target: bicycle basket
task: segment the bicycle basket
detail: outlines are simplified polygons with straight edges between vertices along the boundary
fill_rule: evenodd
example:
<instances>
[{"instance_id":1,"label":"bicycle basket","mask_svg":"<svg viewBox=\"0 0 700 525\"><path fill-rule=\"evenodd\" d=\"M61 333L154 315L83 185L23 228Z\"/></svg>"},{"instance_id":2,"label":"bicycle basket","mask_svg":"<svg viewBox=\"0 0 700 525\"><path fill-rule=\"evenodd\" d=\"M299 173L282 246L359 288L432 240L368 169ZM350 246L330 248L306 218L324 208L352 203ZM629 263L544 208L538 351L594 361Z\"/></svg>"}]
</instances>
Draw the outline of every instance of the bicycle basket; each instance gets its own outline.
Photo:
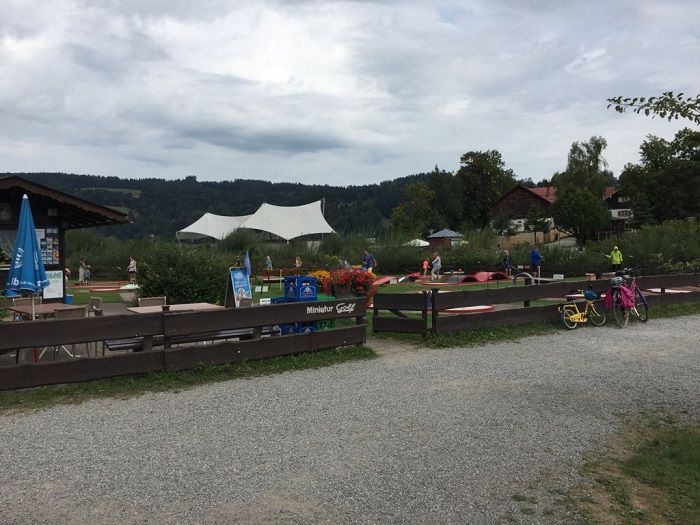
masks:
<instances>
[{"instance_id":1,"label":"bicycle basket","mask_svg":"<svg viewBox=\"0 0 700 525\"><path fill-rule=\"evenodd\" d=\"M584 295L585 299L592 301L596 300L599 298L599 294L594 290L591 289L589 290L584 291Z\"/></svg>"},{"instance_id":2,"label":"bicycle basket","mask_svg":"<svg viewBox=\"0 0 700 525\"><path fill-rule=\"evenodd\" d=\"M618 276L611 278L611 285L614 287L618 287L622 285L623 283L623 278L619 276Z\"/></svg>"}]
</instances>

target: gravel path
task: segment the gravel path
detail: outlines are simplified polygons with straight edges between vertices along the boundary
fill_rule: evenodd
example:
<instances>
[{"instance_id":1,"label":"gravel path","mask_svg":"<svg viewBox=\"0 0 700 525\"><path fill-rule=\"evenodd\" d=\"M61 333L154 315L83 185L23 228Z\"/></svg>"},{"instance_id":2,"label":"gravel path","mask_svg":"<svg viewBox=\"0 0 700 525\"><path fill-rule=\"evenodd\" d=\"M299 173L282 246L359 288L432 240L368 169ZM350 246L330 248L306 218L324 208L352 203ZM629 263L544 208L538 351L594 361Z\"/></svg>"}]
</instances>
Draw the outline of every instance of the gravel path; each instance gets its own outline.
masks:
<instances>
[{"instance_id":1,"label":"gravel path","mask_svg":"<svg viewBox=\"0 0 700 525\"><path fill-rule=\"evenodd\" d=\"M372 340L383 355L378 359L273 376L208 385L181 392L151 394L124 400L97 400L75 406L61 406L38 412L0 416L0 523L250 523L254 522L339 523L566 523L571 521L555 503L558 493L576 483L580 452L595 446L615 427L619 415L662 410L700 415L700 316L660 320L622 330L611 327L591 328L470 349L419 350L385 339Z\"/></svg>"}]
</instances>

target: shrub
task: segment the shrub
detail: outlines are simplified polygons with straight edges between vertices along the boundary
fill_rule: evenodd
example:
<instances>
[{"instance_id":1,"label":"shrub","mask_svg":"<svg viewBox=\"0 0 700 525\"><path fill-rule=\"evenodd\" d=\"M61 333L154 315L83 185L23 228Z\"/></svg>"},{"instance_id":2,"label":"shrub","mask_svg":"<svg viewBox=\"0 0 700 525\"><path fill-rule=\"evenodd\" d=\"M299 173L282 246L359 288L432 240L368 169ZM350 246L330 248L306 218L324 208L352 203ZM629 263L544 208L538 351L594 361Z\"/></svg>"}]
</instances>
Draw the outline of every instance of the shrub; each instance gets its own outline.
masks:
<instances>
[{"instance_id":1,"label":"shrub","mask_svg":"<svg viewBox=\"0 0 700 525\"><path fill-rule=\"evenodd\" d=\"M383 245L372 252L376 259L377 263L377 270L383 274L394 273L414 272L420 270L422 261L429 256L425 248L406 246L388 243Z\"/></svg>"},{"instance_id":2,"label":"shrub","mask_svg":"<svg viewBox=\"0 0 700 525\"><path fill-rule=\"evenodd\" d=\"M219 247L222 251L240 254L245 254L246 249L255 251L260 243L259 238L254 233L249 230L243 229L238 229L222 240Z\"/></svg>"},{"instance_id":3,"label":"shrub","mask_svg":"<svg viewBox=\"0 0 700 525\"><path fill-rule=\"evenodd\" d=\"M174 304L181 303L202 302L223 303L228 276L229 263L215 251L180 247L174 243L161 243L140 262L139 273L140 296L167 296L169 302Z\"/></svg>"},{"instance_id":4,"label":"shrub","mask_svg":"<svg viewBox=\"0 0 700 525\"><path fill-rule=\"evenodd\" d=\"M700 223L693 221L687 221L673 220L657 225L643 227L636 231L630 232L622 236L608 239L590 244L589 249L601 254L608 254L616 244L623 253L624 265L648 265L644 272L648 274L661 272L682 271L693 269L694 261L700 259Z\"/></svg>"},{"instance_id":5,"label":"shrub","mask_svg":"<svg viewBox=\"0 0 700 525\"><path fill-rule=\"evenodd\" d=\"M139 272L141 261L158 242L151 239L131 240L127 241L101 235L88 230L73 230L66 233L66 266L73 270L73 275L77 276L80 257L86 257L91 267L92 279L113 279L124 280L128 279L127 268L130 256L134 256L139 264Z\"/></svg>"}]
</instances>

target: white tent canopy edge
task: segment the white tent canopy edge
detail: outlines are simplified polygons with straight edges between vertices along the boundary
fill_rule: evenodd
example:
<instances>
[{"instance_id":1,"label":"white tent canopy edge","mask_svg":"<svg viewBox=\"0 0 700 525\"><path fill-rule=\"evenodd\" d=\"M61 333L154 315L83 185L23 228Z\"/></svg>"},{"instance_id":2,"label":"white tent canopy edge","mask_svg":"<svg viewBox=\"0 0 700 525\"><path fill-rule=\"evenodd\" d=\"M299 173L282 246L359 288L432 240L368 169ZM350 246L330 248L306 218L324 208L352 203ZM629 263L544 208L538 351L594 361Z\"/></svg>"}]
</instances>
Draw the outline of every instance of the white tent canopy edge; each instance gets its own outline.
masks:
<instances>
[{"instance_id":1,"label":"white tent canopy edge","mask_svg":"<svg viewBox=\"0 0 700 525\"><path fill-rule=\"evenodd\" d=\"M239 228L255 229L268 232L287 240L306 235L322 233L334 233L334 231L324 218L320 200L305 205L297 206L279 206L263 203L253 215L239 216L224 216L206 213L199 219L190 225L177 232L179 239L194 240L209 237L222 240Z\"/></svg>"}]
</instances>

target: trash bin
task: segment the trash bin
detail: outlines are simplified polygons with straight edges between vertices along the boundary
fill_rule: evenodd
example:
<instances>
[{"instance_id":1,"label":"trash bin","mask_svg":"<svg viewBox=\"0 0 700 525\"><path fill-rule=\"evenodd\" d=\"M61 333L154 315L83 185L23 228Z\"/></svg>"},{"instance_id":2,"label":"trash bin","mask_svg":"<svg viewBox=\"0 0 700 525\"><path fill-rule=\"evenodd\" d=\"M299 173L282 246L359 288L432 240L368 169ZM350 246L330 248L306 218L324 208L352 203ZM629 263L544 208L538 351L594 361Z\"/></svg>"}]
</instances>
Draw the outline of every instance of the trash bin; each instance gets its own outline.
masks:
<instances>
[{"instance_id":1,"label":"trash bin","mask_svg":"<svg viewBox=\"0 0 700 525\"><path fill-rule=\"evenodd\" d=\"M72 304L73 300L73 295L71 294L66 294L65 299L65 304Z\"/></svg>"}]
</instances>

